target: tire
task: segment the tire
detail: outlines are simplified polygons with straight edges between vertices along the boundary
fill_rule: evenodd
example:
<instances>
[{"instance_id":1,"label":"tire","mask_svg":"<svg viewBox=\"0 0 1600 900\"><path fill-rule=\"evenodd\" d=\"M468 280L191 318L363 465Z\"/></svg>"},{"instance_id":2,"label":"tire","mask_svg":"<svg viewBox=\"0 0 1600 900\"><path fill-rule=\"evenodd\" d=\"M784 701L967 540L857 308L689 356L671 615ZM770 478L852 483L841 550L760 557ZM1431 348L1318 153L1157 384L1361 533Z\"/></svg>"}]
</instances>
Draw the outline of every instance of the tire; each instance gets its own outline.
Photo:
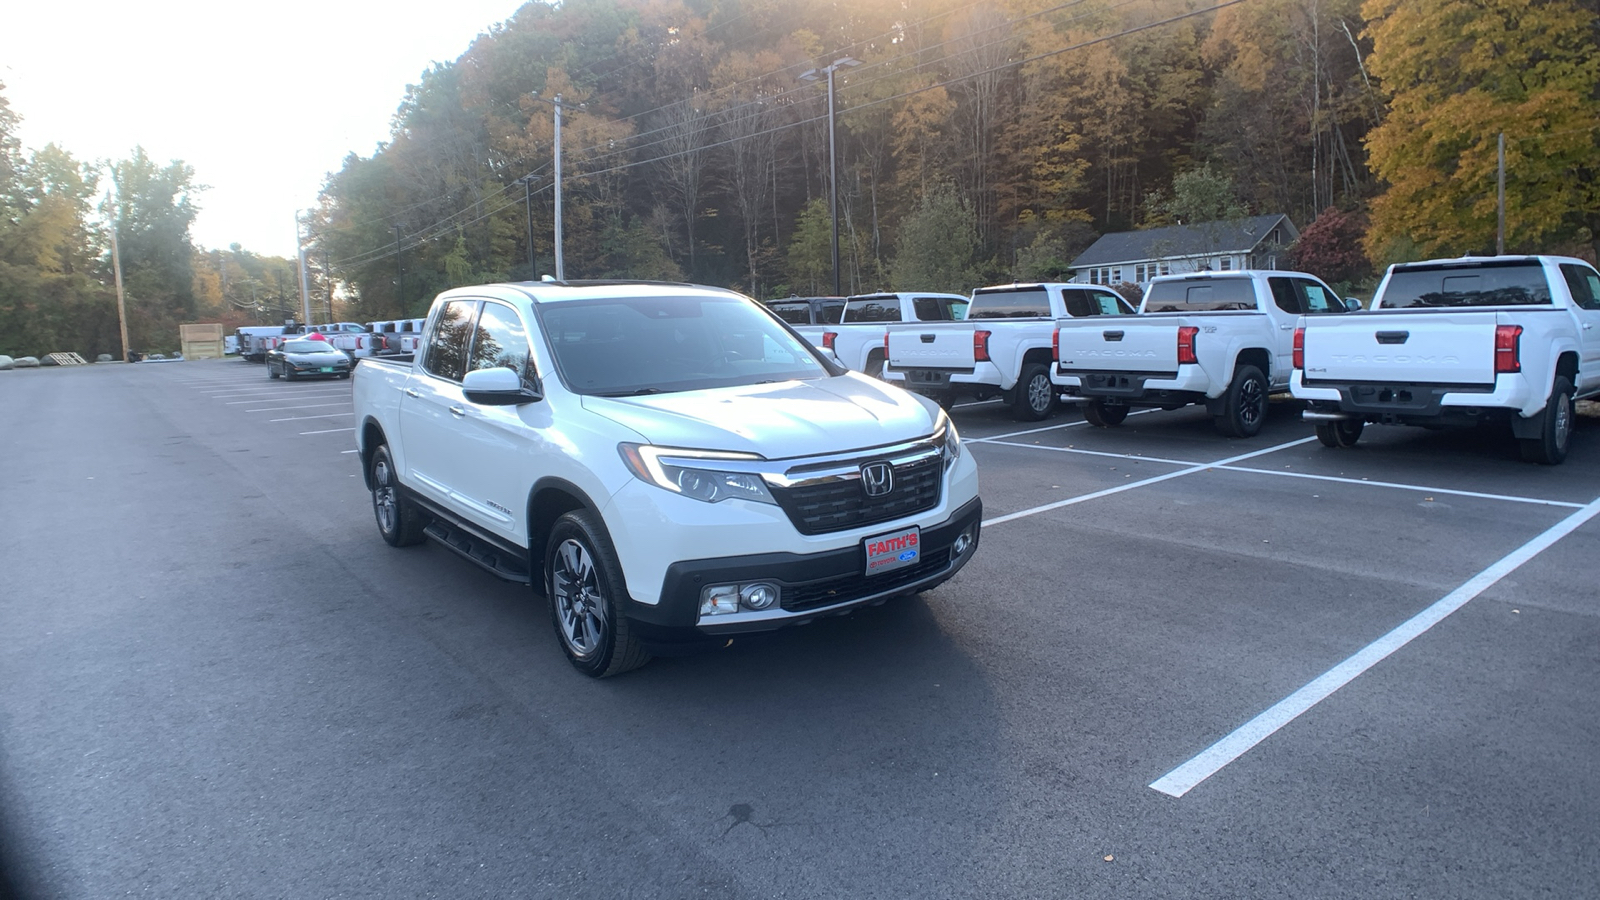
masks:
<instances>
[{"instance_id":1,"label":"tire","mask_svg":"<svg viewBox=\"0 0 1600 900\"><path fill-rule=\"evenodd\" d=\"M347 372L341 373L336 376L341 379L346 379L350 378L351 374L352 373Z\"/></svg>"},{"instance_id":2,"label":"tire","mask_svg":"<svg viewBox=\"0 0 1600 900\"><path fill-rule=\"evenodd\" d=\"M1559 375L1555 378L1544 412L1542 425L1539 437L1523 439L1519 441L1522 458L1526 461L1546 465L1558 465L1564 461L1568 453L1571 435L1575 422L1575 408L1572 383L1566 375Z\"/></svg>"},{"instance_id":3,"label":"tire","mask_svg":"<svg viewBox=\"0 0 1600 900\"><path fill-rule=\"evenodd\" d=\"M1092 425L1099 427L1111 427L1119 425L1125 420L1130 410L1129 406L1118 404L1114 405L1098 399L1084 404L1083 409L1084 418Z\"/></svg>"},{"instance_id":4,"label":"tire","mask_svg":"<svg viewBox=\"0 0 1600 900\"><path fill-rule=\"evenodd\" d=\"M885 361L881 355L874 354L867 359L864 374L872 378L880 380L884 380Z\"/></svg>"},{"instance_id":5,"label":"tire","mask_svg":"<svg viewBox=\"0 0 1600 900\"><path fill-rule=\"evenodd\" d=\"M1316 433L1319 440L1323 445L1332 448L1350 448L1356 445L1364 429L1364 421L1357 419L1345 419L1347 420L1318 422L1316 426Z\"/></svg>"},{"instance_id":6,"label":"tire","mask_svg":"<svg viewBox=\"0 0 1600 900\"><path fill-rule=\"evenodd\" d=\"M1224 397L1224 411L1215 420L1216 429L1225 436L1239 438L1252 437L1260 431L1266 415L1268 399L1268 384L1260 369L1252 365L1242 364L1237 366L1233 380Z\"/></svg>"},{"instance_id":7,"label":"tire","mask_svg":"<svg viewBox=\"0 0 1600 900\"><path fill-rule=\"evenodd\" d=\"M1014 390L1013 415L1019 421L1038 421L1047 417L1055 408L1057 401L1057 388L1050 382L1048 367L1038 363L1031 363L1023 366Z\"/></svg>"},{"instance_id":8,"label":"tire","mask_svg":"<svg viewBox=\"0 0 1600 900\"><path fill-rule=\"evenodd\" d=\"M617 599L624 586L619 563L609 537L596 515L584 509L563 514L553 525L545 552L545 587L557 640L574 668L594 678L608 677L637 668L650 660L649 655L633 635L629 620L620 615Z\"/></svg>"},{"instance_id":9,"label":"tire","mask_svg":"<svg viewBox=\"0 0 1600 900\"><path fill-rule=\"evenodd\" d=\"M275 380L280 377L278 372L271 364L267 364L267 373L270 379Z\"/></svg>"},{"instance_id":10,"label":"tire","mask_svg":"<svg viewBox=\"0 0 1600 900\"><path fill-rule=\"evenodd\" d=\"M294 372L285 365L282 370L282 375L286 381L291 381L298 380Z\"/></svg>"},{"instance_id":11,"label":"tire","mask_svg":"<svg viewBox=\"0 0 1600 900\"><path fill-rule=\"evenodd\" d=\"M426 517L402 492L392 458L386 445L380 445L373 453L369 471L374 511L380 535L389 546L398 547L414 546L425 541L424 529L427 523Z\"/></svg>"}]
</instances>

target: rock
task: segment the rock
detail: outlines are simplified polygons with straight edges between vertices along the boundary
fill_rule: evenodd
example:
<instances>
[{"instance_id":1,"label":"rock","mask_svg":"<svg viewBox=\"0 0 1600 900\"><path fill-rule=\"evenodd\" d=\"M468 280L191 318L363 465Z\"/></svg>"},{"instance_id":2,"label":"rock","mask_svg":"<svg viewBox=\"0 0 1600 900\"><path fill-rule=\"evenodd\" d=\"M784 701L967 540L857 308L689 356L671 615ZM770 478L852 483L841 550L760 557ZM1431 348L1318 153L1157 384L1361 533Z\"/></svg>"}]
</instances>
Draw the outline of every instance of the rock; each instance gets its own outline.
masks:
<instances>
[{"instance_id":1,"label":"rock","mask_svg":"<svg viewBox=\"0 0 1600 900\"><path fill-rule=\"evenodd\" d=\"M14 361L12 357L5 355L0 355L0 371L10 370L14 365Z\"/></svg>"},{"instance_id":2,"label":"rock","mask_svg":"<svg viewBox=\"0 0 1600 900\"><path fill-rule=\"evenodd\" d=\"M40 362L38 358L30 356L15 358L14 363L15 368L36 368L40 366Z\"/></svg>"},{"instance_id":3,"label":"rock","mask_svg":"<svg viewBox=\"0 0 1600 900\"><path fill-rule=\"evenodd\" d=\"M113 358L110 354L102 353L97 356L96 361L100 363L112 362Z\"/></svg>"}]
</instances>

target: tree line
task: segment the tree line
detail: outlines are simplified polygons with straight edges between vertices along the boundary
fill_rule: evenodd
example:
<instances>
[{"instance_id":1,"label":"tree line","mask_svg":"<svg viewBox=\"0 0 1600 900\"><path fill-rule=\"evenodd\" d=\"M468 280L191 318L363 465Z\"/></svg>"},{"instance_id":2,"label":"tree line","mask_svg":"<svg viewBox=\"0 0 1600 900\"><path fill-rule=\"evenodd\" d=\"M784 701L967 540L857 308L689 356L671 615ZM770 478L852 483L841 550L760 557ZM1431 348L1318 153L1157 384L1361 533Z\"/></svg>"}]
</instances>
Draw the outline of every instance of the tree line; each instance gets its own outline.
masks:
<instances>
[{"instance_id":1,"label":"tree line","mask_svg":"<svg viewBox=\"0 0 1600 900\"><path fill-rule=\"evenodd\" d=\"M1498 143L1506 136L1506 249L1594 255L1600 244L1600 0L923 0L915 4L882 0L571 0L528 3L407 89L388 138L371 156L351 154L324 184L312 226L314 276L337 289L353 319L417 316L444 287L554 274L555 112L560 103L563 254L568 278L661 278L733 286L759 297L832 292L828 89L815 70L834 68L842 287L846 292L905 287L964 291L982 283L1066 277L1072 259L1102 233L1214 217L1286 212L1304 231L1295 262L1331 280L1359 286L1389 261L1495 250ZM227 264L181 251L153 270L179 278L178 259L188 259L195 281ZM81 235L85 278L102 287L93 229ZM182 315L194 299L173 286L159 308ZM0 268L0 336L12 293ZM9 204L0 235L17 221Z\"/></svg>"}]
</instances>

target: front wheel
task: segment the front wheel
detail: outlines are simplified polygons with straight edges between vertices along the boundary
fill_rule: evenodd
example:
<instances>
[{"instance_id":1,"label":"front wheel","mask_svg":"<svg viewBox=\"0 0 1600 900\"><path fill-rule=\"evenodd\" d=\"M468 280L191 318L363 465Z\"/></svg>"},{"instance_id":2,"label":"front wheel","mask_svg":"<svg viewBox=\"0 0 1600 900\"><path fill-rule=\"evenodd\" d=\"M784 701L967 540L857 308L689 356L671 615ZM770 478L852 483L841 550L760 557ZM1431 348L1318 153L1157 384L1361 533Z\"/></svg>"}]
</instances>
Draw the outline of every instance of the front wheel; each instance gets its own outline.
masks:
<instances>
[{"instance_id":1,"label":"front wheel","mask_svg":"<svg viewBox=\"0 0 1600 900\"><path fill-rule=\"evenodd\" d=\"M629 620L619 614L619 600L624 583L617 557L602 523L588 510L577 510L561 515L552 528L545 554L545 583L555 629L564 653L575 668L592 677L608 677L639 667L651 658L631 632Z\"/></svg>"},{"instance_id":2,"label":"front wheel","mask_svg":"<svg viewBox=\"0 0 1600 900\"><path fill-rule=\"evenodd\" d=\"M1572 383L1567 376L1556 376L1543 415L1543 421L1539 436L1520 440L1521 457L1526 461L1546 465L1556 465L1562 463L1567 456L1575 417L1575 408Z\"/></svg>"},{"instance_id":3,"label":"front wheel","mask_svg":"<svg viewBox=\"0 0 1600 900\"><path fill-rule=\"evenodd\" d=\"M391 546L402 547L419 544L424 540L425 516L401 491L391 455L386 445L381 445L374 450L370 464L369 474L374 511L381 537Z\"/></svg>"},{"instance_id":4,"label":"front wheel","mask_svg":"<svg viewBox=\"0 0 1600 900\"><path fill-rule=\"evenodd\" d=\"M275 379L279 378L279 374L275 367L274 367L269 363L267 366L267 373L270 379L276 380Z\"/></svg>"},{"instance_id":5,"label":"front wheel","mask_svg":"<svg viewBox=\"0 0 1600 900\"><path fill-rule=\"evenodd\" d=\"M1018 421L1039 421L1049 415L1055 407L1057 395L1055 386L1051 383L1048 369L1044 364L1032 363L1023 366L1014 390L1013 413Z\"/></svg>"},{"instance_id":6,"label":"front wheel","mask_svg":"<svg viewBox=\"0 0 1600 900\"><path fill-rule=\"evenodd\" d=\"M1319 440L1323 445L1332 448L1349 448L1356 445L1364 429L1364 421L1357 419L1345 419L1347 420L1317 422L1316 433Z\"/></svg>"},{"instance_id":7,"label":"front wheel","mask_svg":"<svg viewBox=\"0 0 1600 900\"><path fill-rule=\"evenodd\" d=\"M1242 438L1252 437L1260 431L1266 415L1268 399L1268 387L1266 379L1259 369L1252 365L1242 364L1237 366L1233 380L1225 394L1223 412L1215 420L1216 428L1223 436Z\"/></svg>"},{"instance_id":8,"label":"front wheel","mask_svg":"<svg viewBox=\"0 0 1600 900\"><path fill-rule=\"evenodd\" d=\"M1103 400L1094 400L1084 405L1083 412L1084 418L1092 425L1099 427L1111 427L1119 425L1124 421L1129 413L1130 409L1127 405L1120 404L1112 405Z\"/></svg>"}]
</instances>

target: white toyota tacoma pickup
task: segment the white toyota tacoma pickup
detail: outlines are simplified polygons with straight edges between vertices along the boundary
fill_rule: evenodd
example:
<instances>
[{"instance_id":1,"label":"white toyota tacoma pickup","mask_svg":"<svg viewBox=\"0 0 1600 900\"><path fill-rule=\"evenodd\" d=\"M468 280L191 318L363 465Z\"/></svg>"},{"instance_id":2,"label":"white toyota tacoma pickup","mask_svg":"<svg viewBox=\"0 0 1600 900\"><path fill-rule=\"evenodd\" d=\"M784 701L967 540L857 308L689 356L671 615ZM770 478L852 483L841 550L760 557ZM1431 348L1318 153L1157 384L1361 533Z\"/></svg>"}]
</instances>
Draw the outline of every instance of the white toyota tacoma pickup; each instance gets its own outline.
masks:
<instances>
[{"instance_id":1,"label":"white toyota tacoma pickup","mask_svg":"<svg viewBox=\"0 0 1600 900\"><path fill-rule=\"evenodd\" d=\"M878 378L885 378L886 331L891 323L910 322L940 322L962 320L970 299L961 294L896 292L852 296L847 299L839 324L797 327L797 331L817 348L847 368Z\"/></svg>"},{"instance_id":2,"label":"white toyota tacoma pickup","mask_svg":"<svg viewBox=\"0 0 1600 900\"><path fill-rule=\"evenodd\" d=\"M961 396L986 397L999 394L1011 405L1016 419L1034 421L1042 419L1056 408L1058 393L1049 380L1054 319L1067 316L1093 318L1132 314L1132 308L1121 296L1107 289L1070 283L1034 283L984 287L975 291L964 323L889 326L887 341L890 377L905 378L907 387L947 404Z\"/></svg>"},{"instance_id":3,"label":"white toyota tacoma pickup","mask_svg":"<svg viewBox=\"0 0 1600 900\"><path fill-rule=\"evenodd\" d=\"M512 284L454 289L436 297L414 358L370 358L355 370L356 440L381 537L395 547L432 539L505 579L530 583L547 596L560 644L576 668L596 677L642 665L652 651L801 623L936 586L962 569L977 548L982 513L976 466L944 412L930 402L824 359L767 309L737 292L695 286L613 282Z\"/></svg>"},{"instance_id":4,"label":"white toyota tacoma pickup","mask_svg":"<svg viewBox=\"0 0 1600 900\"><path fill-rule=\"evenodd\" d=\"M1306 319L1295 333L1293 395L1310 403L1302 417L1317 423L1318 438L1332 448L1356 444L1366 423L1446 426L1498 421L1509 424L1526 460L1553 466L1565 460L1575 419L1574 400L1600 396L1600 278L1592 264L1573 258L1542 256L1443 259L1390 266L1368 312L1336 320Z\"/></svg>"},{"instance_id":5,"label":"white toyota tacoma pickup","mask_svg":"<svg viewBox=\"0 0 1600 900\"><path fill-rule=\"evenodd\" d=\"M1270 393L1288 390L1294 329L1301 318L1346 313L1360 304L1344 300L1314 276L1296 272L1243 270L1239 271L1158 276L1147 286L1138 317L1116 323L1063 319L1056 322L1056 363L1052 379L1068 396L1081 399L1086 420L1099 427L1119 425L1132 407L1176 408L1203 402L1222 435L1251 437L1263 427Z\"/></svg>"}]
</instances>

